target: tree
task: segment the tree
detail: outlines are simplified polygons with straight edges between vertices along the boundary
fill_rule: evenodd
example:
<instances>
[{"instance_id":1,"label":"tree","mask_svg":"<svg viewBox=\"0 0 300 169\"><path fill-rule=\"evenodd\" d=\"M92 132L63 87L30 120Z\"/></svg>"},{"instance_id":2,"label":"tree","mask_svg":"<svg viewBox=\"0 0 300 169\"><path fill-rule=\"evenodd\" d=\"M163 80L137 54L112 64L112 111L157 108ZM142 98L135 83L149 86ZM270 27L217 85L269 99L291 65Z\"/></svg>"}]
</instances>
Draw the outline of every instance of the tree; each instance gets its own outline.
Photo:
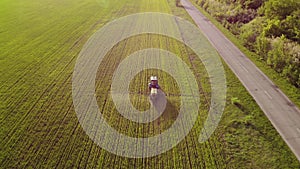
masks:
<instances>
[{"instance_id":1,"label":"tree","mask_svg":"<svg viewBox=\"0 0 300 169\"><path fill-rule=\"evenodd\" d=\"M264 13L267 18L276 18L282 20L286 18L286 17L290 15L295 11L300 8L300 5L299 0L270 0L266 2L264 6Z\"/></svg>"},{"instance_id":2,"label":"tree","mask_svg":"<svg viewBox=\"0 0 300 169\"><path fill-rule=\"evenodd\" d=\"M300 43L300 21L299 23L300 17L300 1L298 0L270 0L265 3L265 4L261 11L265 17L267 21L263 32L265 36L270 37L279 37L283 35L284 35L289 39L297 42Z\"/></svg>"},{"instance_id":3,"label":"tree","mask_svg":"<svg viewBox=\"0 0 300 169\"><path fill-rule=\"evenodd\" d=\"M281 73L285 67L287 63L286 62L286 56L284 48L285 38L284 36L279 37L281 38L277 38L273 40L272 48L273 49L269 51L268 54L267 64L272 66L277 72Z\"/></svg>"}]
</instances>

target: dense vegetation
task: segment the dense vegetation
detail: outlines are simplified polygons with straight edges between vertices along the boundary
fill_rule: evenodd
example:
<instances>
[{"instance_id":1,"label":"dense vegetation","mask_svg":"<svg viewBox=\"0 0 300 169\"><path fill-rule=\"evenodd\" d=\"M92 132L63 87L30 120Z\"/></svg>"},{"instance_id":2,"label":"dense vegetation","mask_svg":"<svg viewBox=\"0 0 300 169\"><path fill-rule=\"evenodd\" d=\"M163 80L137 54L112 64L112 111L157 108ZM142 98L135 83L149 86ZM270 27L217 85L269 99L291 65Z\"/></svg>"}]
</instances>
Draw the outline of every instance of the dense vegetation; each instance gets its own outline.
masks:
<instances>
[{"instance_id":1,"label":"dense vegetation","mask_svg":"<svg viewBox=\"0 0 300 169\"><path fill-rule=\"evenodd\" d=\"M199 5L214 17L235 35L242 40L244 46L253 52L257 53L259 57L283 77L287 78L290 83L299 88L300 86L300 8L300 1L296 0L216 0L196 0L197 4Z\"/></svg>"},{"instance_id":2,"label":"dense vegetation","mask_svg":"<svg viewBox=\"0 0 300 169\"><path fill-rule=\"evenodd\" d=\"M173 39L159 35L152 36L148 34L132 37L119 43L108 53L98 71L96 82L96 92L97 102L109 124L120 132L130 136L145 137L158 134L166 129L177 117L176 110L179 106L177 93L178 87L172 78L165 72L154 70L146 70L137 75L130 84L131 100L137 109L144 110L149 106L146 95L139 94L147 88L148 78L154 71L161 79L160 84L169 95L168 99L170 103L169 109L174 111L162 115L159 121L144 125L134 123L123 118L115 109L109 93L112 74L117 66L123 58L138 50L151 47L160 48L174 52L184 60L198 78L201 95L201 109L196 125L185 139L172 149L156 157L135 159L122 157L112 154L101 148L88 137L79 123L74 108L72 100L72 75L77 56L89 37L102 26L113 19L133 13L154 11L170 13L192 21L183 8L176 8L174 0L67 0L33 0L29 1L13 0L1 0L0 5L0 138L0 168L172 168L299 168L300 165L296 158L250 95L229 68L224 64L227 80L227 104L219 126L211 138L203 144L198 143L198 136L201 129L209 107L210 87L208 78L202 63L189 48ZM131 28L139 28L134 23Z\"/></svg>"}]
</instances>

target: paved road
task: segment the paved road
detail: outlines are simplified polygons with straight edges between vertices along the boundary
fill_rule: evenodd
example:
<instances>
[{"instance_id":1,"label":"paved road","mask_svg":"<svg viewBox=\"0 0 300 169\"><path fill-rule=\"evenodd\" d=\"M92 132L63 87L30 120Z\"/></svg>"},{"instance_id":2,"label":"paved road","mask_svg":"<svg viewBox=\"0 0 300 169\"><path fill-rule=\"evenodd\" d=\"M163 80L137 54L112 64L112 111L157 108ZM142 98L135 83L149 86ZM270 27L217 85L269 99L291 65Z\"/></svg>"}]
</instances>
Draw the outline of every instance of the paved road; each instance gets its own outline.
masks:
<instances>
[{"instance_id":1,"label":"paved road","mask_svg":"<svg viewBox=\"0 0 300 169\"><path fill-rule=\"evenodd\" d=\"M300 162L300 111L274 83L263 73L231 42L201 13L187 0L181 0L182 4L191 17L216 49L231 69L243 84L255 100L288 145L294 153Z\"/></svg>"}]
</instances>

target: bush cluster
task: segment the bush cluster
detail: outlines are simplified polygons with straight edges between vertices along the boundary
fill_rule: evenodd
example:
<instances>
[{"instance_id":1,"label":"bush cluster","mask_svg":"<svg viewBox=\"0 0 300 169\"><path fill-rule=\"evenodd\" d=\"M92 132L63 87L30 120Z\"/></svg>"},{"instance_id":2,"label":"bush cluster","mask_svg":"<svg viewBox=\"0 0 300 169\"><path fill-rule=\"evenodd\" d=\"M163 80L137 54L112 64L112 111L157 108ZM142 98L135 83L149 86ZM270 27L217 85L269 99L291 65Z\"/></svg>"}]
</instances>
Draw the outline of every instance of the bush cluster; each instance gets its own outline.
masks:
<instances>
[{"instance_id":1,"label":"bush cluster","mask_svg":"<svg viewBox=\"0 0 300 169\"><path fill-rule=\"evenodd\" d=\"M198 0L195 2L199 5L219 21L222 25L228 29L242 41L244 46L253 52L257 53L259 57L263 60L278 73L289 80L291 84L295 85L296 87L300 88L300 10L300 1L296 0L215 0Z\"/></svg>"}]
</instances>

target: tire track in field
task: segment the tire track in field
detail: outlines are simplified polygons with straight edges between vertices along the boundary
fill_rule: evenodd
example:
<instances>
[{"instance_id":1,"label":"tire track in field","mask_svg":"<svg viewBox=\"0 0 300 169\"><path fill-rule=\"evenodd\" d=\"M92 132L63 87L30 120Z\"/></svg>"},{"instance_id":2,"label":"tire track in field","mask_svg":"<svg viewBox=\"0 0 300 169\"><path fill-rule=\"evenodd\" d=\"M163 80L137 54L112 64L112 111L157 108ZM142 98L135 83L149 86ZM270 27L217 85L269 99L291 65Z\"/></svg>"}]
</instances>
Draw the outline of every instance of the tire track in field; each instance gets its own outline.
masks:
<instances>
[{"instance_id":1,"label":"tire track in field","mask_svg":"<svg viewBox=\"0 0 300 169\"><path fill-rule=\"evenodd\" d=\"M187 164L189 165L184 167L187 168L191 168L192 166L191 154L189 146L188 138L186 137L183 142L185 143L183 144L179 144L185 147L188 147L184 150L186 151L179 151L181 152L181 156L184 157L186 157L186 159L183 159L183 164L189 163ZM182 56L186 55L189 56L189 54L185 51L187 50L183 51L181 49L181 52L183 52L182 55ZM202 90L201 83L200 86L198 82L199 88L199 90L202 91ZM168 42L170 41L167 41L167 47L171 46L170 45ZM182 126L185 127L185 125L186 124L182 123ZM190 67L192 63L190 63L189 65ZM195 74L195 69L193 71ZM186 48L185 46L184 50ZM185 154L182 154L183 153Z\"/></svg>"},{"instance_id":2,"label":"tire track in field","mask_svg":"<svg viewBox=\"0 0 300 169\"><path fill-rule=\"evenodd\" d=\"M213 159L216 159L212 162L216 165L214 166L224 167L224 166L226 163L223 158L222 155L219 154L219 156L217 156L216 151L213 151L218 149L214 142L213 143L212 138L207 141L207 142L209 145L210 152L215 152L211 154L214 156ZM202 97L203 97L206 104L204 105L207 105L207 110L210 106L210 100L211 99L207 98L207 94L200 88L200 91L199 91ZM192 66L193 70L197 70L197 68L193 60L187 50L187 48L185 45L185 51L188 56L189 56L189 60ZM194 138L198 138L194 136L195 137L192 137L193 143L193 147L194 147L199 144L197 139L195 140ZM221 166L218 165L217 159L221 159L222 160L222 164L220 164ZM177 24L180 32L184 31L185 30L181 30L178 24ZM181 40L185 41L183 36L182 37L183 39ZM221 158L216 158L219 157L221 156ZM188 146L188 142L186 142L187 144Z\"/></svg>"},{"instance_id":3,"label":"tire track in field","mask_svg":"<svg viewBox=\"0 0 300 169\"><path fill-rule=\"evenodd\" d=\"M18 126L18 124L22 122L24 119L25 118L27 117L28 113L30 113L38 102L40 102L41 98L45 97L43 96L48 92L46 91L50 91L55 85L55 83L54 82L58 79L54 79L42 93L40 96L37 100L37 101L34 102L33 106L31 106L31 107L23 117L17 122L16 121L16 125L14 126ZM61 77L65 74L62 73L65 71L65 67L61 72L59 76L57 77ZM69 63L66 65L70 65L73 60L74 60L74 56ZM12 130L10 133L13 133ZM60 85L63 86L63 84ZM11 134L7 134L9 135ZM2 142L1 143L2 145Z\"/></svg>"},{"instance_id":4,"label":"tire track in field","mask_svg":"<svg viewBox=\"0 0 300 169\"><path fill-rule=\"evenodd\" d=\"M106 107L107 103L108 95L108 89L107 91L104 97L103 96L104 100L105 101L100 102L104 104L100 106L99 104L99 108L101 108L101 112L103 112L105 107ZM92 149L96 146L97 147L99 146L97 145L89 138L89 143L91 144L89 149L88 150L88 155L87 159L89 159L90 158ZM83 164L81 165L85 165L85 166L89 164L81 158L84 158L85 156L83 155L80 159L80 160ZM95 124L98 122L96 122L92 125L94 129L95 125L96 126ZM96 128L96 133L98 132L99 128ZM96 137L96 136L97 135L93 136Z\"/></svg>"},{"instance_id":5,"label":"tire track in field","mask_svg":"<svg viewBox=\"0 0 300 169\"><path fill-rule=\"evenodd\" d=\"M62 164L64 163L68 160L72 160L72 153L74 149L76 149L77 142L81 143L80 138L85 138L87 141L86 137L82 137L77 138L77 136L81 136L83 132L80 132L80 126L77 121L76 126L72 132L67 142L66 145L72 145L72 147L67 146L63 147L64 149L61 154L61 156L66 158L61 158L59 162L57 163L57 167L67 167L67 164ZM116 162L120 161L117 159L122 159L122 158L111 155L103 150L99 150L99 156L105 155L106 160L107 159L112 159L115 164L120 166L122 160L118 163ZM158 158L154 158L150 160L149 159L149 164L154 164L154 162L157 166L155 167L165 167L165 161L162 159L166 159L166 161L169 161L169 158L165 156L161 156L163 157L160 162L160 160L153 160ZM81 148L77 154L83 153L81 154L83 155L75 159L79 159L79 163L77 163L74 165L84 163L82 158L86 155L81 151L86 149L84 148L89 147L91 146L87 144L88 145L84 145L82 150ZM122 123L117 125L122 127L127 126L127 129L131 127L137 127L133 125L128 126L127 123ZM141 160L135 159L133 165L137 167L141 162ZM106 103L101 107L104 108L102 109L107 108ZM177 149L177 150L173 153L183 152ZM48 151L44 151L43 155L44 154L48 155ZM54 139L53 139L51 143L51 144L55 144ZM92 146L90 147L97 147L97 145L92 144ZM50 152L49 155L50 156L52 151L50 151L50 146L48 146ZM67 112L65 115L69 114L71 112ZM61 147L63 146L63 143L60 143ZM43 150L39 150L38 152L43 152ZM107 164L108 166L112 166L112 164ZM113 117L112 116L112 121L115 121ZM38 159L38 155L37 155L35 159ZM182 160L182 164L186 161ZM51 162L50 161L46 164L50 164ZM192 149L190 148L186 145L188 149ZM99 84L105 83L104 81ZM90 157L91 156L86 157L89 159ZM104 97L107 98L108 96ZM61 121L64 121L64 117L63 120ZM92 148L89 150L91 151ZM183 164L180 165L183 166ZM128 160L131 161L133 160Z\"/></svg>"},{"instance_id":6,"label":"tire track in field","mask_svg":"<svg viewBox=\"0 0 300 169\"><path fill-rule=\"evenodd\" d=\"M28 131L35 131L39 129L36 127L36 126L40 124L39 122L44 119L42 118L37 118L37 122L31 124L33 125L30 125L34 127L27 127L31 130ZM25 143L27 142L23 142L23 145L26 145L29 146ZM57 94L54 94L52 97L54 98ZM22 136L21 134L18 140L22 138ZM44 115L45 113L45 111L42 115L42 117L46 115ZM50 102L50 106L52 103L53 102ZM31 140L27 140L25 141L30 141ZM51 109L52 108L48 109L51 110ZM39 130L42 131L42 130L43 129ZM38 131L37 131L38 133L40 132ZM41 123L44 124L46 123ZM31 145L33 144L28 144ZM30 129L31 128L33 129Z\"/></svg>"},{"instance_id":7,"label":"tire track in field","mask_svg":"<svg viewBox=\"0 0 300 169\"><path fill-rule=\"evenodd\" d=\"M104 108L106 104L102 107ZM65 151L64 150L64 152L65 152Z\"/></svg>"},{"instance_id":8,"label":"tire track in field","mask_svg":"<svg viewBox=\"0 0 300 169\"><path fill-rule=\"evenodd\" d=\"M188 148L188 144L182 144L182 143L187 141L187 138L186 138L180 142L176 147L178 147L178 151L177 156L178 154L181 158L180 162L181 161L182 162L180 167L186 168L190 168L191 167L191 163L190 156L188 153L186 156L185 152L187 151L189 152ZM169 40L166 40L166 44L167 50L171 51L170 50L170 45ZM183 71L182 71L180 67L177 66L179 65L174 65L178 71L179 72L185 72ZM182 60L183 58L181 57L185 54L181 53L182 51L179 52L183 55L178 55ZM181 125L184 129L185 126L185 123L181 123ZM174 84L171 86L174 87ZM183 147L187 147L186 149ZM200 86L199 90L201 88Z\"/></svg>"},{"instance_id":9,"label":"tire track in field","mask_svg":"<svg viewBox=\"0 0 300 169\"><path fill-rule=\"evenodd\" d=\"M219 149L218 148L212 140L214 138L210 138L207 142L208 146L210 150L210 152L215 152L211 154L213 155L211 156L214 156L213 160L214 159L220 159L220 158L215 158L217 157L217 153L216 155L215 150ZM207 97L207 93L203 93L205 92L202 90L200 90L201 95L204 99L207 111L208 109L209 111L210 103L210 98ZM190 62L191 63L194 70L198 69L196 68L198 67L196 67L194 62L190 56L187 51L186 51L189 56ZM199 144L197 139L194 139L198 137L197 136L196 136L192 137L192 138L194 146L196 146L196 144ZM216 163L215 164L215 166L219 166L217 164L217 160L216 160L212 162ZM222 159L222 164L227 164L225 163L223 158L221 158L221 161ZM225 167L223 166L221 165L221 167Z\"/></svg>"},{"instance_id":10,"label":"tire track in field","mask_svg":"<svg viewBox=\"0 0 300 169\"><path fill-rule=\"evenodd\" d=\"M99 85L100 87L102 83L105 83L104 80L100 81L101 82L97 81L95 82L99 84L97 84L96 83L97 89ZM109 69L105 69L106 73L105 74L107 75L109 71L112 71L110 66ZM105 109L107 105L108 104L104 104L102 107L104 113L104 109ZM108 96L106 95L108 94L106 94L105 101L105 103L107 103ZM116 64L115 60L111 60L113 64L114 62ZM126 43L127 39L126 41L125 39L125 43L124 47L125 49ZM91 150L93 147L94 146L91 146ZM110 58L112 58L108 56L110 55L106 56ZM104 93L107 93L108 93L108 89L107 92ZM108 65L110 65L109 63ZM95 146L97 146L96 144ZM98 132L98 129L97 130Z\"/></svg>"},{"instance_id":11,"label":"tire track in field","mask_svg":"<svg viewBox=\"0 0 300 169\"><path fill-rule=\"evenodd\" d=\"M53 96L53 100L55 100L54 98L60 95L65 96L60 98L65 101L66 102L62 105L68 105L71 104L71 106L63 106L59 108L58 112L67 112L61 115L58 113L54 115L56 116L49 116L53 113L54 109L50 107L55 107L55 102L50 102L46 109L50 111L48 111L43 113L44 114L40 117L36 118L37 120L32 128L37 130L39 126L39 124L43 124L47 127L49 127L45 129L43 128L39 129L42 131L45 130L47 131L46 135L43 136L44 140L50 141L52 139L56 139L57 133L59 130L64 119L66 119L67 116L70 112L71 107L72 109L72 104L67 102L70 102L71 98L71 93L64 93L67 92L66 87L65 88L61 88L62 94L57 94ZM47 141L47 146L44 148L39 147L41 143L38 146L31 154L35 154L35 157L39 156L39 161L42 161L45 156L40 154L41 151L46 152L48 148L51 148L48 143ZM44 122L39 119L43 119L43 116L47 117L51 117ZM58 122L59 124L57 127ZM66 109L66 111L63 110ZM62 119L59 118L62 117ZM54 135L54 137L51 136ZM52 142L49 143L52 144Z\"/></svg>"},{"instance_id":12,"label":"tire track in field","mask_svg":"<svg viewBox=\"0 0 300 169\"><path fill-rule=\"evenodd\" d=\"M36 95L38 94L41 92L38 90L33 90L36 91L33 93L31 93L30 92L32 92L32 88L28 88L25 95L21 95L19 98L21 99L19 101L18 99L17 105L22 106L22 104L25 99L25 101L27 100L31 100L29 95L29 93L32 94L30 95L35 95L35 92L37 94ZM51 85L55 85L57 80L58 81L59 81L58 78L56 78L52 80L46 88L47 89L43 91L42 94L46 92L47 90L51 89ZM61 63L62 59L66 58L67 57L62 57L59 61L55 63L54 67L56 67ZM6 120L7 117L11 115L12 114L7 114L7 116L6 116L1 120L0 124L5 120ZM53 68L51 72L48 73L51 74L56 71L58 70L54 68ZM15 111L19 108L18 106L14 106L13 110L11 111ZM58 75L58 77L61 76L61 75L65 68L61 68L63 69ZM17 91L16 90L15 95L19 92ZM13 105L8 105L8 107L10 107ZM34 70L34 72L38 71L39 70ZM74 56L71 58L74 59ZM69 63L67 64L70 64L70 60ZM12 104L14 103L13 101ZM21 84L20 86L22 86ZM6 99L8 99L7 97Z\"/></svg>"},{"instance_id":13,"label":"tire track in field","mask_svg":"<svg viewBox=\"0 0 300 169\"><path fill-rule=\"evenodd\" d=\"M91 145L91 147L92 147L92 146Z\"/></svg>"},{"instance_id":14,"label":"tire track in field","mask_svg":"<svg viewBox=\"0 0 300 169\"><path fill-rule=\"evenodd\" d=\"M94 29L96 25L100 23L102 20L101 18L96 24L92 25L90 31L88 31L81 37L77 40L69 50L69 52L74 49L75 45L76 47L78 46L77 43L83 40L84 36L86 39L87 34L93 29ZM54 66L52 66L54 69L52 69L53 71L51 73L57 70L55 67L61 63L62 59L67 58L64 56L62 57L58 60ZM43 93L48 90L49 90L49 86L52 86L50 85L55 84L54 82L58 80L56 79L54 79L50 84L46 90L45 89ZM25 70L24 77L27 73L28 74L28 72L32 71L34 71L30 69L26 72ZM46 58L44 61L43 59L41 63L38 64L42 64L46 62L47 60ZM26 98L20 98L23 99L23 100L19 101L18 104L22 104L20 103L25 99L28 99ZM34 70L35 73L36 72L40 69L41 69L41 67L38 67L38 69ZM27 95L31 90L30 87L27 91ZM52 56L57 55L55 54L59 52L59 51L52 54ZM1 122L6 119L5 117ZM18 108L16 106L14 110ZM72 58L73 61L74 57L74 55ZM64 67L62 72L63 72L65 68ZM72 38L68 39L68 42L70 39ZM10 115L8 113L8 115L6 117ZM67 63L70 64L70 63L71 62ZM17 90L16 94L18 92ZM37 103L39 101L38 99ZM22 79L21 77L20 79ZM37 93L39 93L38 91Z\"/></svg>"},{"instance_id":15,"label":"tire track in field","mask_svg":"<svg viewBox=\"0 0 300 169\"><path fill-rule=\"evenodd\" d=\"M33 95L38 94L41 92L38 90L33 90L36 92L32 93L32 88L28 88L25 92L25 94L20 96L18 101L16 101L17 103L17 105L13 106L15 105L6 105L9 107L13 107L13 110L11 111L15 111L20 108L18 107L21 106L22 106L23 101L30 100L30 95ZM58 81L57 78L55 79L53 79L46 88L46 90L44 90L41 94L46 93L44 92L48 92L46 91L52 88L50 87L56 84L55 82ZM10 115L12 114L8 114L1 120L0 124ZM58 70L54 70L50 72L50 74L56 71ZM11 104L15 103L15 101L12 101ZM59 65L60 60L59 62L58 60L57 65ZM18 91L14 92L16 93L20 92ZM21 84L20 86L22 86ZM8 97L7 99L9 99Z\"/></svg>"},{"instance_id":16,"label":"tire track in field","mask_svg":"<svg viewBox=\"0 0 300 169\"><path fill-rule=\"evenodd\" d=\"M21 72L23 73L17 76L19 77L21 77L14 82L13 82L11 86L15 86L18 82L19 80L25 78L29 73L31 76L32 72L36 72L43 67L39 66L42 65L47 65L46 62L52 62L52 60L50 59L57 60L58 58L58 63L65 56L61 56L61 58L52 57L55 56L62 51L63 51L64 47L63 45L68 44L73 38L73 36L71 36L67 39L64 40L64 37L59 34L61 33L55 33L59 38L57 38L59 42L63 42L57 49L53 51L53 50L45 53L47 54L42 54L42 57L39 57L37 63L36 60L34 60L30 63L26 65L26 70ZM25 65L15 64L9 69L14 70L16 70L17 71L21 69L17 67L25 67ZM44 33L48 34L54 34L55 31L55 30L50 29L50 30ZM29 44L27 45L22 45L22 48L29 48L27 47L33 44ZM6 80L13 80L15 79L14 76L9 76L9 79ZM12 74L16 75L15 71L14 73L13 71ZM39 50L39 46L35 48ZM21 64L27 64L22 62L21 62ZM4 85L2 85L0 88L1 89ZM40 37L35 38L38 39L40 39ZM11 90L11 88L8 88L8 90ZM7 84L8 83L4 83L2 84ZM75 32L74 35L76 36ZM23 49L18 49L21 50Z\"/></svg>"},{"instance_id":17,"label":"tire track in field","mask_svg":"<svg viewBox=\"0 0 300 169\"><path fill-rule=\"evenodd\" d=\"M202 94L200 95L203 96L204 100L207 110L208 110L210 106L210 102L208 101L211 100L207 98L207 93L203 93L205 92L202 90L198 91ZM189 60L194 70L198 69L197 68L195 65L194 61L192 60L195 58L191 58L191 56L186 50L187 55L189 56ZM209 139L208 142L210 146L209 145L210 152L214 152L214 149L217 149L216 146L212 146L214 147L212 148L211 149L212 145L216 145L210 140L212 139ZM195 147L197 143L198 144L199 144L197 139L195 142L195 139L193 139L194 140L193 142ZM195 136L191 138L198 138L196 137ZM214 160L213 163L215 163L215 166L216 164ZM213 158L216 159L218 158ZM188 146L188 143L187 144Z\"/></svg>"},{"instance_id":18,"label":"tire track in field","mask_svg":"<svg viewBox=\"0 0 300 169\"><path fill-rule=\"evenodd\" d=\"M54 79L54 81L55 81L55 80Z\"/></svg>"},{"instance_id":19,"label":"tire track in field","mask_svg":"<svg viewBox=\"0 0 300 169\"><path fill-rule=\"evenodd\" d=\"M104 89L104 91L106 91L107 92L103 92L103 90L102 90L101 94L102 92L107 94L102 98L106 101L105 102L102 106L99 105L99 109L101 107L101 112L105 112L106 108L109 107L110 107L108 101L109 103L109 89L107 88L108 89ZM115 62L115 59L111 59L113 58L111 54L111 52L105 57L109 58L108 62L107 63L106 61L107 65L115 64L119 62ZM113 76L112 75L111 73L108 72L110 72L112 67L116 67L115 66L109 67L107 66L107 67L104 72L102 70L101 74L105 74L105 76L111 76L109 75ZM96 89L103 85L108 86L104 84L105 82L105 80L104 80L100 82L98 81L97 80L98 84L96 84ZM98 100L100 96L98 94L97 99L99 104L99 101L100 100ZM94 147L92 146L91 146L89 152ZM94 127L98 125L96 125L95 126L96 120L93 125ZM100 130L98 129L100 128L96 128L96 131ZM94 143L93 144L94 146L98 146ZM111 161L111 163L114 163L114 161ZM96 136L97 135L93 136L96 137ZM92 142L91 139L90 141ZM101 101L100 103L102 103ZM109 120L108 118L107 120Z\"/></svg>"},{"instance_id":20,"label":"tire track in field","mask_svg":"<svg viewBox=\"0 0 300 169\"><path fill-rule=\"evenodd\" d=\"M17 105L15 105L12 111L17 111L15 110L19 107L18 106L22 105L21 102L22 104L24 100L32 100L25 97L31 92L31 89L29 87L28 90L24 92L26 93L24 95L20 95L20 92L16 90L12 90L12 88L11 88L8 90L16 91L15 94L12 94L12 95L16 95L17 93L20 97L18 98L20 98L17 102L13 101L12 101L10 105L7 105L7 107L12 107L14 103L17 103ZM37 66L38 69L34 69L29 67L28 71L24 71L24 76L26 76L26 74L30 74L31 71L34 72L33 74L37 74L35 73L42 67ZM7 114L7 115L1 118L1 122L0 123L8 119L5 119L9 116L11 116L11 114ZM23 86L26 86L26 84L24 85L19 85L19 80L17 80L17 82L12 85L16 86L20 87L19 88ZM64 56L58 60L56 65L58 65L60 64L62 59L64 59ZM46 62L43 62L48 59L45 59L38 63L38 64L42 64ZM11 94L5 98L4 100L8 100L11 96ZM57 70L56 66L54 65L52 70ZM55 54L59 52L59 50L53 54L52 55L52 56L57 55ZM19 79L24 79L24 77L20 77ZM93 24L92 29L96 26L94 25ZM35 63L34 65L33 63L33 67L36 67ZM70 38L66 41L70 41L71 38ZM96 23L97 25L101 20ZM35 92L38 94L39 92L40 91ZM49 84L53 84L52 82ZM51 56L50 58L52 58ZM23 87L25 88L27 87Z\"/></svg>"},{"instance_id":21,"label":"tire track in field","mask_svg":"<svg viewBox=\"0 0 300 169\"><path fill-rule=\"evenodd\" d=\"M53 61L48 59L51 58L56 58L51 56L55 56L63 50L63 45L60 49L53 53L49 56L45 55L45 56L40 62L36 63L32 63L31 65L27 66L27 71L22 71L24 72L22 76L15 82L13 83L11 87L17 86L18 88L22 88L22 86L26 86L28 84L24 83L26 84L23 83L25 76L26 78L28 74L33 74L33 77L35 77L39 74L36 73L43 67L36 65L48 65ZM48 74L50 74L56 71L58 65L61 65L62 60L66 58L64 55L56 61L56 64L55 64L49 69L53 71ZM78 38L80 39L76 41L71 48L71 50L69 50L65 53L69 53L74 47L74 46L78 46L77 44L78 42L84 40L81 38L86 38L87 34L92 31L88 31L82 36ZM12 96L10 95L18 95L21 93L17 90L13 90L13 88L8 88L8 91L16 91L5 98L1 97L1 99L6 100L10 100L8 99ZM96 25L102 21L102 19L95 24L91 26L90 30L94 29ZM26 94L24 95L19 96L20 100L26 96L28 96ZM65 43L68 43L71 39L72 41L72 37L68 39L67 40ZM27 88L27 93L31 91L31 88ZM6 105L9 107L11 107L11 105ZM14 77L15 76L10 77L13 79ZM52 84L53 84L53 82L49 83ZM17 103L21 103L20 101ZM12 104L15 102L11 102Z\"/></svg>"},{"instance_id":22,"label":"tire track in field","mask_svg":"<svg viewBox=\"0 0 300 169\"><path fill-rule=\"evenodd\" d=\"M19 62L24 63L25 58L32 57L32 55L40 55L44 56L42 59L38 58L37 60L41 60L45 58L45 57L45 53L40 50L45 48L46 54L52 53L52 50L47 52L48 46L42 45L48 42L56 48L59 47L58 44L62 44L63 45L68 44L69 39L71 39L78 36L76 31L68 32L70 38L65 40L65 36L60 36L65 34L65 27L69 28L72 25L79 24L76 22L67 22L63 24L64 20L60 20L52 16L45 21L51 22L47 25L52 25L51 29L49 29L43 25L35 22L34 23L33 27L27 27L21 32L17 30L19 34L29 38L23 38L15 40L10 41L9 46L6 47L11 50L6 51L6 53L2 53L3 56L10 56L5 58L6 61L15 62L11 64L10 70L21 70L16 67L21 66L15 63ZM89 7L88 3L86 3L81 6L77 5L76 8L69 9L64 9L69 11L73 14L77 7L82 12L84 8L82 7ZM28 53L27 49L34 46L36 48L35 52L31 52L20 59L18 56L23 55L23 53ZM94 19L92 14L92 19L80 20L82 25L90 25L89 23ZM13 76L6 74L11 72L11 74L15 75L15 72L8 71L5 75L9 78L13 77ZM31 16L32 11L28 10L24 15L27 15ZM103 12L97 12L97 14L101 14ZM24 26L24 22L19 25ZM37 67L35 65L29 69ZM40 6L38 10L41 10ZM59 32L56 30L62 30ZM19 41L23 39L25 41ZM55 40L52 42L53 38ZM72 17L68 17L69 19ZM28 65L26 68L28 69ZM32 60L35 61L36 59ZM22 75L17 75L20 76Z\"/></svg>"},{"instance_id":23,"label":"tire track in field","mask_svg":"<svg viewBox=\"0 0 300 169\"><path fill-rule=\"evenodd\" d=\"M126 134L128 134L128 132L131 132L133 127L131 122L129 125L126 121L122 120L123 117L116 119L116 116L112 115L113 116L108 116L111 118L107 119L107 121L114 125L114 124L118 124L114 127L117 129L118 128L127 131ZM122 48L118 50L121 52L115 52L118 53L122 53L122 57L124 58L124 56L129 55L127 54L131 52L128 49L131 49L129 45L129 48L127 47L129 42L129 41L133 41L129 39L125 40L124 41L123 47L120 47ZM107 167L111 167L116 165L121 162L123 161L121 160L122 161L117 160L121 158L121 157L114 155L110 155L107 160L111 161L112 162L111 164L107 164ZM121 60L117 60L117 62L116 62L112 60L113 66L108 66L110 67L109 71L112 71L111 76L114 71L113 68L116 68L119 63L124 59L122 59L119 57L115 58L115 59L119 58ZM120 144L119 140L116 140L117 145L115 146L120 147L124 147L124 145L122 144ZM113 105L112 103L113 103L111 99L109 99L109 103ZM111 107L112 106L107 106L107 108ZM108 64L106 65L110 65L112 64ZM110 113L114 113L112 112L110 111ZM105 62L104 59L103 61ZM114 112L116 112L115 110ZM120 166L122 166L121 164ZM115 165L112 165L113 164Z\"/></svg>"},{"instance_id":24,"label":"tire track in field","mask_svg":"<svg viewBox=\"0 0 300 169\"><path fill-rule=\"evenodd\" d=\"M74 129L72 133L68 138L66 142L61 142L63 143L59 146L62 147L62 150L59 156L59 160L56 164L56 168L65 168L67 164L64 162L62 161L67 161L71 158L72 154L74 157L74 153L76 154L80 154L81 150L78 150L78 145L76 149L76 145L77 145L79 141L81 144L82 139L85 140L89 140L84 133L84 132L82 129L78 120L74 120L76 121L76 126L73 127ZM78 159L78 156L76 156L77 158L75 159ZM64 146L64 144L66 145L68 146ZM85 146L84 144L83 147ZM60 147L59 149L61 149ZM74 168L74 165L73 166Z\"/></svg>"}]
</instances>

